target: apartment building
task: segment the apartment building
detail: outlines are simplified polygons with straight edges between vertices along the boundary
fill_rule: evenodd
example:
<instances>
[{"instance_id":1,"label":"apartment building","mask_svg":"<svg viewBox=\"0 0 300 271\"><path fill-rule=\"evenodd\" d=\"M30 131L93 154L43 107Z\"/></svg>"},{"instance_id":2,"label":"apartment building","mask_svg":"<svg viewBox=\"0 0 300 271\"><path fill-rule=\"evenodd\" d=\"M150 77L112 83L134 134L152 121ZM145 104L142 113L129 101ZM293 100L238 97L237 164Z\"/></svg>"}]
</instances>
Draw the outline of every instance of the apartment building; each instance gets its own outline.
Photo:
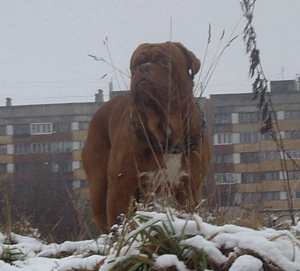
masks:
<instances>
[{"instance_id":1,"label":"apartment building","mask_svg":"<svg viewBox=\"0 0 300 271\"><path fill-rule=\"evenodd\" d=\"M276 144L269 134L261 135L259 131L261 127L261 113L257 105L258 101L253 101L253 93L211 95L210 100L212 119L213 152L214 156L213 178L221 195L222 204L233 204L237 205L252 204L260 205L265 210L288 210L287 195L287 178L290 182L294 208L300 208L300 173L299 169L300 149L300 100L299 81L291 80L275 81L270 82L271 90L270 95L274 110L278 123L279 129L276 133L277 139L281 138L286 153L279 152ZM283 170L282 163L286 163L288 171Z\"/></svg>"},{"instance_id":2,"label":"apartment building","mask_svg":"<svg viewBox=\"0 0 300 271\"><path fill-rule=\"evenodd\" d=\"M76 189L88 187L81 160L81 150L84 144L90 119L103 102L103 97L102 92L100 89L96 96L95 102L87 103L49 104L17 106L12 106L12 101L8 98L6 105L0 108L0 182L18 182L18 184L26 183L29 180L36 178L43 180L61 181Z\"/></svg>"}]
</instances>

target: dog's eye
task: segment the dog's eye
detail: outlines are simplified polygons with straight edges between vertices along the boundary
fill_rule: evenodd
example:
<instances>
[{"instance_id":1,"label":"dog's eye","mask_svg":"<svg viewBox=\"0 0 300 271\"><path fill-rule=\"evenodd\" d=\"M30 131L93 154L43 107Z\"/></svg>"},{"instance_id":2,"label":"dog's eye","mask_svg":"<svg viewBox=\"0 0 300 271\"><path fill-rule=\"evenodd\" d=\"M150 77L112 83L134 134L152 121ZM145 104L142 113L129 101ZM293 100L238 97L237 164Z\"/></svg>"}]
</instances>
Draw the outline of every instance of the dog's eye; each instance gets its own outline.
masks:
<instances>
[{"instance_id":1,"label":"dog's eye","mask_svg":"<svg viewBox=\"0 0 300 271\"><path fill-rule=\"evenodd\" d=\"M142 64L138 63L135 63L132 67L133 72L134 71L137 70L140 66Z\"/></svg>"},{"instance_id":2,"label":"dog's eye","mask_svg":"<svg viewBox=\"0 0 300 271\"><path fill-rule=\"evenodd\" d=\"M165 59L163 58L159 60L159 64L162 66L169 67L171 66L171 62L170 59Z\"/></svg>"}]
</instances>

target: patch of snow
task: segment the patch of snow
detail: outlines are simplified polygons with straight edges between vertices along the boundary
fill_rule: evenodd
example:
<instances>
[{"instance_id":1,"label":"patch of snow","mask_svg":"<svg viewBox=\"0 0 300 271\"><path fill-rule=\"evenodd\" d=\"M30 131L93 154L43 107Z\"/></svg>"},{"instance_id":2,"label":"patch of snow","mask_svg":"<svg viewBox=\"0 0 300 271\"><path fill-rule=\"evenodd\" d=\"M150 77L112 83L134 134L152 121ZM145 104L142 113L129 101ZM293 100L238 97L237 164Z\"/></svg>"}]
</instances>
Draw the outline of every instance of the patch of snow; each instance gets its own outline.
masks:
<instances>
[{"instance_id":1,"label":"patch of snow","mask_svg":"<svg viewBox=\"0 0 300 271\"><path fill-rule=\"evenodd\" d=\"M294 230L299 234L300 234L300 221L299 221L296 226L293 227Z\"/></svg>"},{"instance_id":2,"label":"patch of snow","mask_svg":"<svg viewBox=\"0 0 300 271\"><path fill-rule=\"evenodd\" d=\"M172 254L166 254L164 255L158 256L155 262L155 267L166 268L175 266L178 269L176 270L185 271L189 271L186 267L184 263L180 261L179 260L177 256Z\"/></svg>"},{"instance_id":3,"label":"patch of snow","mask_svg":"<svg viewBox=\"0 0 300 271\"><path fill-rule=\"evenodd\" d=\"M227 257L223 255L219 249L217 248L217 244L214 243L207 240L203 237L201 235L197 235L193 237L185 240L180 242L180 244L184 245L188 245L197 248L199 252L200 251L203 249L208 256L215 262L220 265L225 263L228 259Z\"/></svg>"},{"instance_id":4,"label":"patch of snow","mask_svg":"<svg viewBox=\"0 0 300 271\"><path fill-rule=\"evenodd\" d=\"M229 271L262 271L263 269L263 265L262 261L250 255L245 255L238 257L234 262L230 268Z\"/></svg>"},{"instance_id":5,"label":"patch of snow","mask_svg":"<svg viewBox=\"0 0 300 271\"><path fill-rule=\"evenodd\" d=\"M242 270L261 270L263 262L271 262L284 270L295 271L300 269L300 241L293 235L300 232L300 221L291 231L283 230L266 229L256 230L232 225L216 226L203 222L202 218L197 215L187 215L185 219L179 218L169 211L167 213L145 212L138 212L133 219L136 226L135 230L126 233L122 236L125 245L119 250L116 243L112 243L110 235L102 235L99 239L74 242L68 241L61 244L46 244L32 237L21 236L13 233L8 236L0 233L0 271L65 271L75 269L83 269L92 270L99 265L99 271L108 271L117 263L133 255L142 255L139 248L147 242L142 232L148 232L151 236L155 236L155 230L149 231L154 225L165 231L165 233L181 240L178 245L185 249L188 246L199 252L204 251L208 259L213 261L215 265L222 266L234 259L229 271ZM154 255L155 266L163 268L174 266L179 270L188 270L183 261L180 261L176 255L165 254L167 255ZM3 259L7 260L11 263L6 263ZM11 245L7 242L11 240Z\"/></svg>"}]
</instances>

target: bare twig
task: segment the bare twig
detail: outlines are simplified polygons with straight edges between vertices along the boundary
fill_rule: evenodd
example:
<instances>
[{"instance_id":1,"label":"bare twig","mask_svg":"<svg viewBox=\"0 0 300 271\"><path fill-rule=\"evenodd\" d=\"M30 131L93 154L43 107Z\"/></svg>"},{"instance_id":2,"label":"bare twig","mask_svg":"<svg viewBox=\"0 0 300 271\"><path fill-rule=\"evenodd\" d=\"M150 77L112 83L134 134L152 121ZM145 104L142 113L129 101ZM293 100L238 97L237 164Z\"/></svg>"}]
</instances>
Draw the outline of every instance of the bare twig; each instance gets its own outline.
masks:
<instances>
[{"instance_id":1,"label":"bare twig","mask_svg":"<svg viewBox=\"0 0 300 271\"><path fill-rule=\"evenodd\" d=\"M278 122L270 95L268 91L267 80L263 70L260 58L260 52L258 49L256 40L257 36L253 24L252 24L255 5L256 0L242 0L240 3L247 23L244 29L244 40L246 47L246 53L250 55L250 64L249 75L252 79L256 74L256 78L253 84L253 91L254 95L253 100L258 100L258 107L260 108L263 125L260 130L261 134L267 133L271 135L275 143L280 154L280 159L282 170L286 173L285 175L287 198L291 220L293 225L295 225L294 208L293 209L292 193L288 171L288 168L286 158L286 151L284 147L283 140L279 132L279 139L276 135L276 131L280 131Z\"/></svg>"},{"instance_id":2,"label":"bare twig","mask_svg":"<svg viewBox=\"0 0 300 271\"><path fill-rule=\"evenodd\" d=\"M218 46L216 50L210 66L208 70L203 79L201 79L201 77L206 60L210 43L211 41L211 24L209 24L208 35L207 43L203 62L196 85L194 90L195 96L200 97L201 97L211 79L214 72L219 62L225 51L231 44L235 39L239 37L239 34L234 36L235 32L243 17L242 16L231 33L226 42L222 50L220 51L219 51L223 40L225 35L225 30L223 30L220 38Z\"/></svg>"}]
</instances>

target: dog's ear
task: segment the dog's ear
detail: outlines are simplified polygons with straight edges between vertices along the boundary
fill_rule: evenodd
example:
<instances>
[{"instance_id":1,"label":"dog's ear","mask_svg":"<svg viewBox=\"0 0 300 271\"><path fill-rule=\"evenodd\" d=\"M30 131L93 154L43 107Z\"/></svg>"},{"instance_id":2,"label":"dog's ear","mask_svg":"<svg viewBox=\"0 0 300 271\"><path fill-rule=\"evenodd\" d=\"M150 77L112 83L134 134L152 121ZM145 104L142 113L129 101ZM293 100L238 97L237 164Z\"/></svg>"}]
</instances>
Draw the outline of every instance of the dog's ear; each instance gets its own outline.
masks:
<instances>
[{"instance_id":1,"label":"dog's ear","mask_svg":"<svg viewBox=\"0 0 300 271\"><path fill-rule=\"evenodd\" d=\"M194 79L194 76L199 70L201 66L201 63L199 59L195 56L193 52L190 51L180 43L174 43L175 44L179 47L184 54L188 61L188 72Z\"/></svg>"}]
</instances>

